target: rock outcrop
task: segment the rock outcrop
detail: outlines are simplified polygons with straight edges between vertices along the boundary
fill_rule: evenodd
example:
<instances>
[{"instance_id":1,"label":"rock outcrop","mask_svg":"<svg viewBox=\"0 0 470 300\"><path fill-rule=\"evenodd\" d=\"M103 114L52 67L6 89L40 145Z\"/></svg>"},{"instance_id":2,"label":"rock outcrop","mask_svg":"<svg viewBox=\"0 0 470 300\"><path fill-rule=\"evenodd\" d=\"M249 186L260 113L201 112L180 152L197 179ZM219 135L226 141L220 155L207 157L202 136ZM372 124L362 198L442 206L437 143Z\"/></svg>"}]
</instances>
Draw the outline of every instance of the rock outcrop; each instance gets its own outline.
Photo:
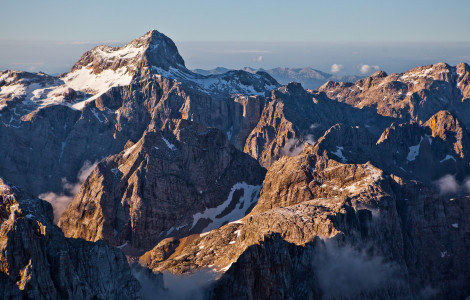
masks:
<instances>
[{"instance_id":1,"label":"rock outcrop","mask_svg":"<svg viewBox=\"0 0 470 300\"><path fill-rule=\"evenodd\" d=\"M104 240L116 246L123 244L128 241L130 246L140 249L150 249L159 241L170 236L180 237L217 228L226 223L244 217L256 203L265 171L254 159L236 149L218 129L212 129L184 120L167 121L161 130L147 131L142 139L119 154L110 157L100 163L84 184L79 193L59 221L59 225L69 237L80 237L91 241Z\"/></svg>"},{"instance_id":2,"label":"rock outcrop","mask_svg":"<svg viewBox=\"0 0 470 300\"><path fill-rule=\"evenodd\" d=\"M376 109L378 114L389 116L407 121L411 120L418 121L425 121L440 110L448 110L460 117L465 115L468 111L467 101L469 94L469 65L461 63L454 67L450 66L445 63L436 64L415 68L404 73L388 75L382 71L378 71L369 77L360 80L355 83L340 83L328 82L317 90L324 92L332 99L352 105L359 108L370 107Z\"/></svg>"},{"instance_id":3,"label":"rock outcrop","mask_svg":"<svg viewBox=\"0 0 470 300\"><path fill-rule=\"evenodd\" d=\"M52 223L52 208L50 204L44 201L28 195L21 191L15 186L9 186L0 178L0 218L1 222L0 233L0 296L5 299L111 299L140 299L140 285L132 275L125 257L121 251L102 242L93 243L77 239L66 239L61 230Z\"/></svg>"},{"instance_id":4,"label":"rock outcrop","mask_svg":"<svg viewBox=\"0 0 470 300\"><path fill-rule=\"evenodd\" d=\"M316 240L301 247L286 242L277 234L256 245L250 246L238 259L232 266L215 284L208 293L208 299L321 299L322 293L313 263L315 259L315 249L320 242Z\"/></svg>"}]
</instances>

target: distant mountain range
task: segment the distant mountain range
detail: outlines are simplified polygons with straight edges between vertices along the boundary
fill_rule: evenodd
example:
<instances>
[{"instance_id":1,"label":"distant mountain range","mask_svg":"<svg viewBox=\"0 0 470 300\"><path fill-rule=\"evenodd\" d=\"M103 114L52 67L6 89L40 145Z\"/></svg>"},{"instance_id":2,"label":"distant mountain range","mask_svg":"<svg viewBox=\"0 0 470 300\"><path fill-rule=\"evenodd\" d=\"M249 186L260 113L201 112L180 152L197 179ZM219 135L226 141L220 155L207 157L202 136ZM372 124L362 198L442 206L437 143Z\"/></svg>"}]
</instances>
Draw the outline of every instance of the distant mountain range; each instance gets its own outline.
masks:
<instances>
[{"instance_id":1,"label":"distant mountain range","mask_svg":"<svg viewBox=\"0 0 470 300\"><path fill-rule=\"evenodd\" d=\"M281 84L287 84L290 82L300 82L305 89L316 89L328 81L343 82L355 82L365 77L364 76L350 75L339 76L314 69L309 67L301 68L294 68L280 67L269 69L262 69L264 68L257 69L249 67L246 67L241 70L255 74L260 71L268 73ZM234 70L222 67L218 67L210 70L198 69L194 69L193 72L203 75L218 75Z\"/></svg>"}]
</instances>

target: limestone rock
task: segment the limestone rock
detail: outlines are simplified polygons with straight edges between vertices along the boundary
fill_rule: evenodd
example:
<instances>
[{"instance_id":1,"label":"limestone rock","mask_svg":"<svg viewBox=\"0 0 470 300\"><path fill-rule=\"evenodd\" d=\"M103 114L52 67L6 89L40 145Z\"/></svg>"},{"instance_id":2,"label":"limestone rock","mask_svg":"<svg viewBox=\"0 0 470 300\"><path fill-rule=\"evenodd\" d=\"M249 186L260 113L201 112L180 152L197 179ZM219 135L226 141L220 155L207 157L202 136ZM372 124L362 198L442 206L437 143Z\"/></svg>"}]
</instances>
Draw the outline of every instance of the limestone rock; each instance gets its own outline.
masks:
<instances>
[{"instance_id":1,"label":"limestone rock","mask_svg":"<svg viewBox=\"0 0 470 300\"><path fill-rule=\"evenodd\" d=\"M161 130L146 132L140 141L128 149L101 162L84 184L82 188L60 220L59 225L67 236L83 238L92 241L101 239L117 246L129 241L129 245L139 249L149 249L165 237L174 236L179 237L212 229L245 216L256 203L265 171L254 159L234 148L223 133L216 129L209 129L201 125L184 120L167 121Z\"/></svg>"},{"instance_id":2,"label":"limestone rock","mask_svg":"<svg viewBox=\"0 0 470 300\"><path fill-rule=\"evenodd\" d=\"M66 239L61 230L52 223L52 208L50 204L42 200L32 197L21 191L15 186L10 186L0 179L0 217L1 221L0 230L0 295L6 299L22 299L26 298L37 299L88 299L92 298L103 299L140 299L140 285L131 273L125 257L122 252L101 242L93 243L77 239Z\"/></svg>"}]
</instances>

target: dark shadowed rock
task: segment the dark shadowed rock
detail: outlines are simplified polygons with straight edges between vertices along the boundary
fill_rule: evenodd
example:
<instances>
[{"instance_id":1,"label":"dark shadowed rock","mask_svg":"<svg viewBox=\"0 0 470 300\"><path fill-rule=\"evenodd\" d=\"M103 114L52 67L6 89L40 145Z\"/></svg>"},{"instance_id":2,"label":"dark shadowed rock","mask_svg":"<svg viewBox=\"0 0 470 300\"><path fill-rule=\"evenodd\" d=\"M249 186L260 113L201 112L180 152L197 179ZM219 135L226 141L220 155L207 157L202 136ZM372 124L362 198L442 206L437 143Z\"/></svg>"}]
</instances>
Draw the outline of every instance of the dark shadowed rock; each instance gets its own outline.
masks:
<instances>
[{"instance_id":1,"label":"dark shadowed rock","mask_svg":"<svg viewBox=\"0 0 470 300\"><path fill-rule=\"evenodd\" d=\"M52 223L52 208L50 204L21 192L16 186L10 186L0 179L0 218L1 222L0 233L0 295L5 299L93 299L140 299L140 285L132 275L125 257L122 252L101 242L93 243L77 239L66 239L61 230Z\"/></svg>"}]
</instances>

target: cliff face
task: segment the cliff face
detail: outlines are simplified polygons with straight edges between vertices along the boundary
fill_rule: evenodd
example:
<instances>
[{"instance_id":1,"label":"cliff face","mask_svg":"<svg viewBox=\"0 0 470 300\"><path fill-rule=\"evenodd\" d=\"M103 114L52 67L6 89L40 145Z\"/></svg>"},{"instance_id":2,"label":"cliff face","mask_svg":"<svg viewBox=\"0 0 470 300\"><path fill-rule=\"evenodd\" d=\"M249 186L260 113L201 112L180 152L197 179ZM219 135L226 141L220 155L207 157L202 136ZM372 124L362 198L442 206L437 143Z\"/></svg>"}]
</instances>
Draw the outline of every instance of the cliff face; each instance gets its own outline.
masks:
<instances>
[{"instance_id":1,"label":"cliff face","mask_svg":"<svg viewBox=\"0 0 470 300\"><path fill-rule=\"evenodd\" d=\"M301 246L286 242L277 233L267 237L257 245L250 246L207 292L208 299L338 299L412 299L411 293L398 269L395 265L384 263L374 258L368 259L360 253L348 248L339 248L329 245L318 238ZM351 271L352 267L360 270Z\"/></svg>"},{"instance_id":2,"label":"cliff face","mask_svg":"<svg viewBox=\"0 0 470 300\"><path fill-rule=\"evenodd\" d=\"M8 185L0 178L0 215L1 219L0 236L0 295L6 299L89 299L93 298L102 299L140 299L140 285L131 273L125 257L121 251L102 242L94 243L78 240L65 238L61 230L52 223L52 208L50 204L42 200L30 196L20 191L17 187Z\"/></svg>"},{"instance_id":3,"label":"cliff face","mask_svg":"<svg viewBox=\"0 0 470 300\"><path fill-rule=\"evenodd\" d=\"M299 247L285 241L278 235L273 235L257 245L250 246L215 284L208 292L208 299L320 299L322 295L318 278L313 265L316 247L321 247L319 239L307 244L303 247Z\"/></svg>"},{"instance_id":4,"label":"cliff face","mask_svg":"<svg viewBox=\"0 0 470 300\"><path fill-rule=\"evenodd\" d=\"M236 149L218 129L211 129L185 120L167 121L160 130L146 132L141 140L124 151L101 162L82 187L79 193L59 221L59 226L63 229L66 236L84 238L92 241L103 239L117 246L125 243L139 249L148 249L164 238L172 236L181 237L189 234L207 231L243 217L256 203L265 171L254 159Z\"/></svg>"},{"instance_id":5,"label":"cliff face","mask_svg":"<svg viewBox=\"0 0 470 300\"><path fill-rule=\"evenodd\" d=\"M358 109L328 99L325 94L304 90L299 83L290 83L273 91L267 100L258 123L253 129L246 140L244 151L257 159L265 167L269 167L272 163L283 155L294 156L301 152L306 144L313 144L332 126L338 123L357 126L367 127L370 133L376 136L389 125L392 119L379 116L375 113L368 109Z\"/></svg>"}]
</instances>

